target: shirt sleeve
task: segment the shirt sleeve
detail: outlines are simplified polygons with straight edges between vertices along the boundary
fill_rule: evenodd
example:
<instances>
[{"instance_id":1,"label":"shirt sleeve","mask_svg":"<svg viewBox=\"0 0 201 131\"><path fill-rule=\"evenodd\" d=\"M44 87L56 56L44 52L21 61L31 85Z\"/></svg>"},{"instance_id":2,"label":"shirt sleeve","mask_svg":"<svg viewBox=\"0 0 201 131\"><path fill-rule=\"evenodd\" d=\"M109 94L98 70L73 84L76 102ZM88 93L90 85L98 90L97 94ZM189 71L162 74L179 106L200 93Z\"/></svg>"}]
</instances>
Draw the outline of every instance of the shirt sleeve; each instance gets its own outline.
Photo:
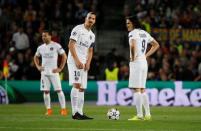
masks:
<instances>
[{"instance_id":1,"label":"shirt sleeve","mask_svg":"<svg viewBox=\"0 0 201 131\"><path fill-rule=\"evenodd\" d=\"M90 48L94 48L95 46L95 36L94 34L92 45L91 43Z\"/></svg>"},{"instance_id":2,"label":"shirt sleeve","mask_svg":"<svg viewBox=\"0 0 201 131\"><path fill-rule=\"evenodd\" d=\"M90 48L95 48L95 43L92 43L90 46Z\"/></svg>"},{"instance_id":3,"label":"shirt sleeve","mask_svg":"<svg viewBox=\"0 0 201 131\"><path fill-rule=\"evenodd\" d=\"M130 32L128 36L129 38L129 43L130 45L130 41L133 39L136 40L137 38L134 32Z\"/></svg>"},{"instance_id":4,"label":"shirt sleeve","mask_svg":"<svg viewBox=\"0 0 201 131\"><path fill-rule=\"evenodd\" d=\"M57 51L60 56L62 54L65 53L64 49L62 48L60 44L57 44Z\"/></svg>"},{"instance_id":5,"label":"shirt sleeve","mask_svg":"<svg viewBox=\"0 0 201 131\"><path fill-rule=\"evenodd\" d=\"M147 43L151 43L154 39L148 32L147 35L147 41L148 39Z\"/></svg>"},{"instance_id":6,"label":"shirt sleeve","mask_svg":"<svg viewBox=\"0 0 201 131\"><path fill-rule=\"evenodd\" d=\"M41 56L40 52L40 48L38 47L36 52L35 55L37 56Z\"/></svg>"},{"instance_id":7,"label":"shirt sleeve","mask_svg":"<svg viewBox=\"0 0 201 131\"><path fill-rule=\"evenodd\" d=\"M76 27L74 27L71 33L70 39L72 39L76 41L78 40L79 36L79 29L76 25Z\"/></svg>"}]
</instances>

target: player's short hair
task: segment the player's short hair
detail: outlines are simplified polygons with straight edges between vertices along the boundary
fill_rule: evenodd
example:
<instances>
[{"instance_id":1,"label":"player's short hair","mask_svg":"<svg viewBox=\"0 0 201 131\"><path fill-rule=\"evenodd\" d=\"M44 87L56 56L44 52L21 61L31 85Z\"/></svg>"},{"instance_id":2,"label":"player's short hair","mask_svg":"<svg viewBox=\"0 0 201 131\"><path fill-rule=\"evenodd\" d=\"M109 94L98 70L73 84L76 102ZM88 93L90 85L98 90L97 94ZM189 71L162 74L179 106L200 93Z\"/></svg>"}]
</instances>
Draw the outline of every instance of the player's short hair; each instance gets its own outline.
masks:
<instances>
[{"instance_id":1,"label":"player's short hair","mask_svg":"<svg viewBox=\"0 0 201 131\"><path fill-rule=\"evenodd\" d=\"M88 14L91 14L96 15L96 13L94 12L88 12Z\"/></svg>"},{"instance_id":2,"label":"player's short hair","mask_svg":"<svg viewBox=\"0 0 201 131\"><path fill-rule=\"evenodd\" d=\"M131 16L127 16L126 19L127 21L127 19L130 20L135 28L142 28L142 26L139 21L137 16L135 15Z\"/></svg>"},{"instance_id":3,"label":"player's short hair","mask_svg":"<svg viewBox=\"0 0 201 131\"><path fill-rule=\"evenodd\" d=\"M43 30L43 33L49 33L47 34L52 35L52 31L48 29Z\"/></svg>"},{"instance_id":4,"label":"player's short hair","mask_svg":"<svg viewBox=\"0 0 201 131\"><path fill-rule=\"evenodd\" d=\"M88 12L86 16L86 17L90 14L91 15L95 15L96 17L96 13L94 12Z\"/></svg>"}]
</instances>

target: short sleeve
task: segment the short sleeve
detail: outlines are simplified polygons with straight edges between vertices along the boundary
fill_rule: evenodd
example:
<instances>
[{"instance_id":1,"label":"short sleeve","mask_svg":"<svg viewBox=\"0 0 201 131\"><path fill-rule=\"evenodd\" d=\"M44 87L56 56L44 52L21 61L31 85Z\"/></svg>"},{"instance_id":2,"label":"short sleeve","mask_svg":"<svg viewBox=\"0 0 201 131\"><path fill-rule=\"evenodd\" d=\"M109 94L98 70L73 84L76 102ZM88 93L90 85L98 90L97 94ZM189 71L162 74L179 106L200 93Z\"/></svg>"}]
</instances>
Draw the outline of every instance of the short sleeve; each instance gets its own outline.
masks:
<instances>
[{"instance_id":1,"label":"short sleeve","mask_svg":"<svg viewBox=\"0 0 201 131\"><path fill-rule=\"evenodd\" d=\"M76 41L78 40L79 36L79 29L77 25L76 28L75 26L71 32L70 40L71 39L72 39Z\"/></svg>"},{"instance_id":2,"label":"short sleeve","mask_svg":"<svg viewBox=\"0 0 201 131\"><path fill-rule=\"evenodd\" d=\"M65 53L64 49L62 48L60 44L57 44L57 51L60 56L62 54Z\"/></svg>"},{"instance_id":3,"label":"short sleeve","mask_svg":"<svg viewBox=\"0 0 201 131\"><path fill-rule=\"evenodd\" d=\"M90 46L90 48L94 48L95 47L95 43L92 43Z\"/></svg>"},{"instance_id":4,"label":"short sleeve","mask_svg":"<svg viewBox=\"0 0 201 131\"><path fill-rule=\"evenodd\" d=\"M151 43L154 39L150 34L146 32L147 36L147 41L148 39L147 43Z\"/></svg>"},{"instance_id":5,"label":"short sleeve","mask_svg":"<svg viewBox=\"0 0 201 131\"><path fill-rule=\"evenodd\" d=\"M133 31L129 33L128 38L129 36L129 44L132 42L130 42L132 39L136 40L137 39L137 35L135 35L135 33Z\"/></svg>"},{"instance_id":6,"label":"short sleeve","mask_svg":"<svg viewBox=\"0 0 201 131\"><path fill-rule=\"evenodd\" d=\"M90 44L90 48L94 48L95 46L95 35L93 35L93 41L91 45Z\"/></svg>"},{"instance_id":7,"label":"short sleeve","mask_svg":"<svg viewBox=\"0 0 201 131\"><path fill-rule=\"evenodd\" d=\"M40 52L40 48L38 47L36 51L35 56L41 56Z\"/></svg>"}]
</instances>

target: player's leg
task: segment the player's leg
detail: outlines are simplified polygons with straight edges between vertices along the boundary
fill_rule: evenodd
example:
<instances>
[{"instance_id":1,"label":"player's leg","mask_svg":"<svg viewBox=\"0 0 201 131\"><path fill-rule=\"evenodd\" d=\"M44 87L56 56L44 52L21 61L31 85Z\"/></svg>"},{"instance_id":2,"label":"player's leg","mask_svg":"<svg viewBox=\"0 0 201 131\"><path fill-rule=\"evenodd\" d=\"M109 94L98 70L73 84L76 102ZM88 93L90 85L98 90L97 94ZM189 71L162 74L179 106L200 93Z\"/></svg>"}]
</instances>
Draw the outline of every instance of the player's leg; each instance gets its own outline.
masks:
<instances>
[{"instance_id":1,"label":"player's leg","mask_svg":"<svg viewBox=\"0 0 201 131\"><path fill-rule=\"evenodd\" d=\"M73 86L72 87L70 96L71 98L72 115L72 118L75 119L80 119L81 115L78 112L78 96L79 90L81 86L81 81L80 70L76 68L77 67L73 64L68 64L69 78L69 85Z\"/></svg>"},{"instance_id":2,"label":"player's leg","mask_svg":"<svg viewBox=\"0 0 201 131\"><path fill-rule=\"evenodd\" d=\"M84 99L84 89L79 89L78 94L78 103L77 107L78 111L79 114L83 115Z\"/></svg>"},{"instance_id":3,"label":"player's leg","mask_svg":"<svg viewBox=\"0 0 201 131\"><path fill-rule=\"evenodd\" d=\"M143 87L141 90L142 100L143 106L145 110L145 115L144 119L146 120L150 120L151 118L150 109L148 96L146 92L145 91L146 84L147 74L147 66L146 66L144 71L143 74L143 78L142 82L144 86Z\"/></svg>"},{"instance_id":4,"label":"player's leg","mask_svg":"<svg viewBox=\"0 0 201 131\"><path fill-rule=\"evenodd\" d=\"M141 95L140 88L134 88L134 99L136 106L137 116L138 118L142 118L143 116L142 103L142 99Z\"/></svg>"},{"instance_id":5,"label":"player's leg","mask_svg":"<svg viewBox=\"0 0 201 131\"><path fill-rule=\"evenodd\" d=\"M60 76L59 78L59 74L55 74L57 75L54 75L50 77L51 79L51 81L55 91L57 92L58 97L61 108L60 114L65 116L66 114L67 116L67 112L66 105L65 96L62 90Z\"/></svg>"},{"instance_id":6,"label":"player's leg","mask_svg":"<svg viewBox=\"0 0 201 131\"><path fill-rule=\"evenodd\" d=\"M82 118L83 120L88 119L94 119L90 117L89 117L85 114L83 113L84 101L84 94L87 87L88 72L87 71L83 71L82 69L81 78L82 79L81 82L82 82L81 85L81 86L78 93L78 113L82 115Z\"/></svg>"},{"instance_id":7,"label":"player's leg","mask_svg":"<svg viewBox=\"0 0 201 131\"><path fill-rule=\"evenodd\" d=\"M143 120L143 116L142 103L142 99L140 90L142 89L138 88L135 88L133 89L134 95L133 93L134 97L134 101L136 108L137 115L136 115L133 117L127 120L132 120L136 121L139 120Z\"/></svg>"},{"instance_id":8,"label":"player's leg","mask_svg":"<svg viewBox=\"0 0 201 131\"><path fill-rule=\"evenodd\" d=\"M142 100L143 106L145 111L145 115L144 119L147 120L151 120L151 116L150 111L149 101L147 93L146 94L145 89L143 89L141 90Z\"/></svg>"},{"instance_id":9,"label":"player's leg","mask_svg":"<svg viewBox=\"0 0 201 131\"><path fill-rule=\"evenodd\" d=\"M81 119L81 115L82 114L78 113L78 101L79 91L81 86L82 85L78 83L74 83L72 88L71 91L71 99L72 113L72 118L75 119Z\"/></svg>"},{"instance_id":10,"label":"player's leg","mask_svg":"<svg viewBox=\"0 0 201 131\"><path fill-rule=\"evenodd\" d=\"M47 110L45 114L47 115L51 115L52 113L51 104L50 91L49 93L50 87L50 81L48 77L44 75L41 75L41 85L40 90L44 92L43 93L44 103Z\"/></svg>"},{"instance_id":11,"label":"player's leg","mask_svg":"<svg viewBox=\"0 0 201 131\"><path fill-rule=\"evenodd\" d=\"M132 90L133 92L134 102L136 107L137 115L130 119L128 120L142 120L143 117L142 104L141 89L140 89L142 73L141 72L141 67L139 66L135 63L130 63L130 71L129 82L129 86Z\"/></svg>"},{"instance_id":12,"label":"player's leg","mask_svg":"<svg viewBox=\"0 0 201 131\"><path fill-rule=\"evenodd\" d=\"M68 112L66 108L66 105L65 96L62 90L57 90L56 93L57 91L59 101L61 108L60 114L64 116L65 116L69 113Z\"/></svg>"},{"instance_id":13,"label":"player's leg","mask_svg":"<svg viewBox=\"0 0 201 131\"><path fill-rule=\"evenodd\" d=\"M82 70L81 73L81 86L79 87L78 98L78 111L82 116L83 114L84 100L84 92L87 87L87 71Z\"/></svg>"}]
</instances>

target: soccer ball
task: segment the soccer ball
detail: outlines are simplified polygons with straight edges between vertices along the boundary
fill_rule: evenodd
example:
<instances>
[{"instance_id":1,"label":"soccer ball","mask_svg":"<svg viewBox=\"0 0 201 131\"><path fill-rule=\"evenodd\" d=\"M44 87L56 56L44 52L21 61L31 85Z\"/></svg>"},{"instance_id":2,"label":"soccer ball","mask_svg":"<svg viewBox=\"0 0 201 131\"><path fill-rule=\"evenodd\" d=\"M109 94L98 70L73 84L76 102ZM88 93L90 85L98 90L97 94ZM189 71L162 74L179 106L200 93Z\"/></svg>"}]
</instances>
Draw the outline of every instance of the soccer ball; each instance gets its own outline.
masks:
<instances>
[{"instance_id":1,"label":"soccer ball","mask_svg":"<svg viewBox=\"0 0 201 131\"><path fill-rule=\"evenodd\" d=\"M120 111L114 108L110 109L109 109L107 113L107 115L108 119L113 120L118 120L120 117Z\"/></svg>"}]
</instances>

